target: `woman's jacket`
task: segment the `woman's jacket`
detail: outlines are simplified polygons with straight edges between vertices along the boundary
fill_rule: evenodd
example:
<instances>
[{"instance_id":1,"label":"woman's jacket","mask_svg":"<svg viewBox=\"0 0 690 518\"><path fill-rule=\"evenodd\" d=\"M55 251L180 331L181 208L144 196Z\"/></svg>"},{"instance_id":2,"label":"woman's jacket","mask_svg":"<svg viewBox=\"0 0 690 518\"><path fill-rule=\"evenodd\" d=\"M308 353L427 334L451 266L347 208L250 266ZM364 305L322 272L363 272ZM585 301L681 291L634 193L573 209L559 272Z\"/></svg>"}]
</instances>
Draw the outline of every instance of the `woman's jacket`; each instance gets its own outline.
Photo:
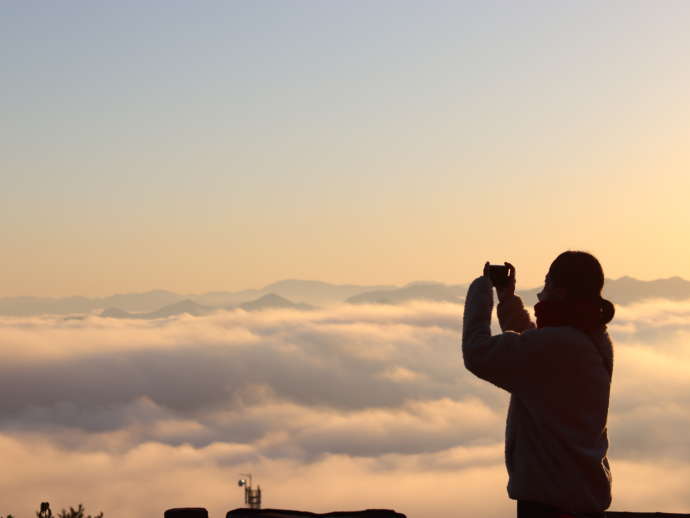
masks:
<instances>
[{"instance_id":1,"label":"woman's jacket","mask_svg":"<svg viewBox=\"0 0 690 518\"><path fill-rule=\"evenodd\" d=\"M608 441L606 428L613 358L612 345L605 326L590 335L571 326L535 328L519 297L515 296L501 302L496 310L503 333L492 337L490 327L493 302L493 291L489 280L481 276L471 284L466 297L463 323L462 350L465 367L479 377L511 393L506 429L505 460L509 476L508 491L510 498L545 503L566 511L581 512L604 511L611 503L611 474L607 457Z\"/></svg>"}]
</instances>

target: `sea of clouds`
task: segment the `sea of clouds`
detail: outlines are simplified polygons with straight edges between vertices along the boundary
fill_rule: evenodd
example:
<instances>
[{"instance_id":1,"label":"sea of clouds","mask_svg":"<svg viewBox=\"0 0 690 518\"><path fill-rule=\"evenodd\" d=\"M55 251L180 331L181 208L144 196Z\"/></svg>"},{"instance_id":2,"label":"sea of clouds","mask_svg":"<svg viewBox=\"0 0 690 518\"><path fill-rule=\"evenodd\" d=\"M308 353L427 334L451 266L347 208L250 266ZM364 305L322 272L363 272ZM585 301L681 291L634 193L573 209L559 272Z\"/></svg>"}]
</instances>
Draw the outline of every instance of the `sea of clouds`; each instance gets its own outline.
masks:
<instances>
[{"instance_id":1,"label":"sea of clouds","mask_svg":"<svg viewBox=\"0 0 690 518\"><path fill-rule=\"evenodd\" d=\"M514 503L506 497L503 440L508 394L465 371L459 349L462 307L454 304L417 302L399 306L347 305L321 310L221 311L205 317L186 316L157 320L119 320L91 316L79 321L60 317L0 318L0 513L30 518L41 501L50 501L55 510L83 502L89 512L105 511L105 518L162 516L164 509L177 506L205 506L215 518L243 504L243 492L236 484L239 474L251 472L264 491L264 506L319 511L391 507L413 518L448 516L504 517L514 514ZM690 302L650 301L620 308L609 330L615 343L615 362L609 425L615 510L690 511Z\"/></svg>"}]
</instances>

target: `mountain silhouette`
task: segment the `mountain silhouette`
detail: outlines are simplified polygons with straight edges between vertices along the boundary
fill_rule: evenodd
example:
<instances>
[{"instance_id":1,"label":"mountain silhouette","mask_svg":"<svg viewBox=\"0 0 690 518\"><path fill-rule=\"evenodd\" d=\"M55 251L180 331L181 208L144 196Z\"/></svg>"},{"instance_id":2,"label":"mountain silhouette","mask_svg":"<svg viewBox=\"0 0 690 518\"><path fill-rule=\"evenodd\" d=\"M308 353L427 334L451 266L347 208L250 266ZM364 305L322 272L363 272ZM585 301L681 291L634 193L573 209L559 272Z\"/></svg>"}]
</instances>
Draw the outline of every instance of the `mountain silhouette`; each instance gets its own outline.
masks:
<instances>
[{"instance_id":1,"label":"mountain silhouette","mask_svg":"<svg viewBox=\"0 0 690 518\"><path fill-rule=\"evenodd\" d=\"M627 304L644 299L657 298L661 298L673 300L682 300L690 298L690 282L676 276L668 278L649 281L641 281L628 276L624 276L614 281L609 281L605 288L606 296L620 304Z\"/></svg>"},{"instance_id":2,"label":"mountain silhouette","mask_svg":"<svg viewBox=\"0 0 690 518\"><path fill-rule=\"evenodd\" d=\"M314 309L314 307L306 304L294 303L287 299L278 295L270 293L253 301L247 302L239 305L240 308L249 311L256 311L266 309L286 308L290 309L309 310Z\"/></svg>"},{"instance_id":3,"label":"mountain silhouette","mask_svg":"<svg viewBox=\"0 0 690 518\"><path fill-rule=\"evenodd\" d=\"M461 302L465 294L466 285L451 285L427 281L410 283L402 287L386 285L337 285L318 281L289 279L270 284L263 288L233 292L217 291L200 294L180 294L165 290L154 290L146 292L118 294L106 297L94 298L75 296L58 298L25 296L0 298L0 315L27 316L47 314L68 315L72 318L101 310L100 315L115 318L161 318L181 313L198 314L214 308L223 309L257 301L268 295L277 296L296 304L301 303L308 306L326 306L344 302L397 304L416 299L438 301ZM675 300L690 299L690 282L677 276L649 281L643 281L627 276L615 280L607 279L603 294L615 304L624 305L652 298ZM536 304L536 294L542 287L517 291L528 305ZM281 307L278 301L272 307ZM270 297L266 305L270 307Z\"/></svg>"},{"instance_id":4,"label":"mountain silhouette","mask_svg":"<svg viewBox=\"0 0 690 518\"><path fill-rule=\"evenodd\" d=\"M26 316L46 314L63 315L81 313L88 313L98 309L109 308L124 308L128 311L142 312L153 311L164 306L183 300L185 296L164 290L153 290L147 292L111 295L107 297L95 298L76 296L58 298L48 297L33 297L29 296L0 298L0 315Z\"/></svg>"},{"instance_id":5,"label":"mountain silhouette","mask_svg":"<svg viewBox=\"0 0 690 518\"><path fill-rule=\"evenodd\" d=\"M371 285L367 286L346 284L342 285L310 280L289 279L280 281L268 285L262 289L266 294L273 293L290 300L308 303L314 305L328 305L342 302L352 296L369 291L380 290L396 289L398 286L382 285Z\"/></svg>"},{"instance_id":6,"label":"mountain silhouette","mask_svg":"<svg viewBox=\"0 0 690 518\"><path fill-rule=\"evenodd\" d=\"M466 285L446 285L441 283L429 282L413 282L401 288L382 291L372 291L356 295L347 299L346 302L353 304L397 304L412 300L429 300L439 302L447 302L460 303L463 299L466 289Z\"/></svg>"},{"instance_id":7,"label":"mountain silhouette","mask_svg":"<svg viewBox=\"0 0 690 518\"><path fill-rule=\"evenodd\" d=\"M602 295L616 305L626 305L650 299L683 300L690 299L690 282L677 276L649 281L638 280L628 276L624 276L617 279L606 279ZM526 304L533 305L537 302L537 293L542 289L540 287L527 290L519 290L518 293Z\"/></svg>"},{"instance_id":8,"label":"mountain silhouette","mask_svg":"<svg viewBox=\"0 0 690 518\"><path fill-rule=\"evenodd\" d=\"M318 281L289 279L270 284L260 289L250 289L233 292L225 291L215 291L198 294L180 294L165 290L154 290L138 293L118 294L106 297L66 297L58 298L25 296L0 298L0 315L25 316L48 314L63 315L83 314L106 309L110 310L117 309L131 313L140 313L153 312L165 306L188 299L202 306L225 308L253 301L265 295L274 294L295 302L316 306L338 304L355 294L378 289L395 288L395 286L373 285L339 285Z\"/></svg>"},{"instance_id":9,"label":"mountain silhouette","mask_svg":"<svg viewBox=\"0 0 690 518\"><path fill-rule=\"evenodd\" d=\"M113 308L108 308L102 311L99 316L105 318L142 318L136 314L133 314L119 308L111 307Z\"/></svg>"},{"instance_id":10,"label":"mountain silhouette","mask_svg":"<svg viewBox=\"0 0 690 518\"><path fill-rule=\"evenodd\" d=\"M258 311L266 309L287 308L287 309L308 310L314 309L314 307L306 304L295 303L280 296L275 294L268 294L254 300L236 306L224 307L226 308L200 305L192 300L186 299L163 307L153 312L139 313L134 313L126 311L120 308L113 307L103 310L99 316L103 318L130 319L143 319L147 320L171 317L186 314L193 316L202 316L218 310L234 310L239 308L248 311Z\"/></svg>"},{"instance_id":11,"label":"mountain silhouette","mask_svg":"<svg viewBox=\"0 0 690 518\"><path fill-rule=\"evenodd\" d=\"M109 308L101 312L100 316L106 318L152 319L166 318L183 314L188 314L194 316L199 316L207 314L215 310L215 308L200 305L191 300L187 299L162 307L156 311L145 313L131 313L119 308Z\"/></svg>"}]
</instances>

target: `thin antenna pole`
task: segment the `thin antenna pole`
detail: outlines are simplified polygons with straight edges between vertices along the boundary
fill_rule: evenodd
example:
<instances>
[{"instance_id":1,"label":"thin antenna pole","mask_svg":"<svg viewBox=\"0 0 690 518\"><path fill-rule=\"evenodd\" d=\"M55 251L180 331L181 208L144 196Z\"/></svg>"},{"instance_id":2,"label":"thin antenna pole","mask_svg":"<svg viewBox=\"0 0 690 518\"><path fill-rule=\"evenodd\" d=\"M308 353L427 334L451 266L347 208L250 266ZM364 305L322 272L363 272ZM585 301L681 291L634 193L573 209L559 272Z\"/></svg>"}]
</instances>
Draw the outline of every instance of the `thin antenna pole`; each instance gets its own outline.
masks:
<instances>
[{"instance_id":1,"label":"thin antenna pole","mask_svg":"<svg viewBox=\"0 0 690 518\"><path fill-rule=\"evenodd\" d=\"M238 482L239 487L244 487L245 493L245 504L249 506L252 509L260 509L261 507L262 493L259 485L256 490L252 488L252 477L251 473L244 473L239 475L246 478L241 478Z\"/></svg>"}]
</instances>

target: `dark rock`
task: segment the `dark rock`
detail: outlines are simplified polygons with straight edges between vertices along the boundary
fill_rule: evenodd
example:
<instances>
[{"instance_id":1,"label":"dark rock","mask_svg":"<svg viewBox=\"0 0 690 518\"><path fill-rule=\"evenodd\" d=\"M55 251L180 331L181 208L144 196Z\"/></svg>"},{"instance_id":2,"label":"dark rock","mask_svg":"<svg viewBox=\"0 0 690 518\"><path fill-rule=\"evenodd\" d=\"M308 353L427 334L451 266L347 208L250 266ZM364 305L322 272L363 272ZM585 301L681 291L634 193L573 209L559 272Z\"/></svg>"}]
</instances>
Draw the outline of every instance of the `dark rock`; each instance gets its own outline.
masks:
<instances>
[{"instance_id":1,"label":"dark rock","mask_svg":"<svg viewBox=\"0 0 690 518\"><path fill-rule=\"evenodd\" d=\"M228 512L225 518L296 518L300 517L305 518L407 518L402 514L392 510L380 509L369 509L361 511L343 511L320 514L302 511L275 509L258 509L240 508Z\"/></svg>"},{"instance_id":2,"label":"dark rock","mask_svg":"<svg viewBox=\"0 0 690 518\"><path fill-rule=\"evenodd\" d=\"M193 508L173 508L169 509L164 512L164 518L208 518L208 511L204 508Z\"/></svg>"}]
</instances>

